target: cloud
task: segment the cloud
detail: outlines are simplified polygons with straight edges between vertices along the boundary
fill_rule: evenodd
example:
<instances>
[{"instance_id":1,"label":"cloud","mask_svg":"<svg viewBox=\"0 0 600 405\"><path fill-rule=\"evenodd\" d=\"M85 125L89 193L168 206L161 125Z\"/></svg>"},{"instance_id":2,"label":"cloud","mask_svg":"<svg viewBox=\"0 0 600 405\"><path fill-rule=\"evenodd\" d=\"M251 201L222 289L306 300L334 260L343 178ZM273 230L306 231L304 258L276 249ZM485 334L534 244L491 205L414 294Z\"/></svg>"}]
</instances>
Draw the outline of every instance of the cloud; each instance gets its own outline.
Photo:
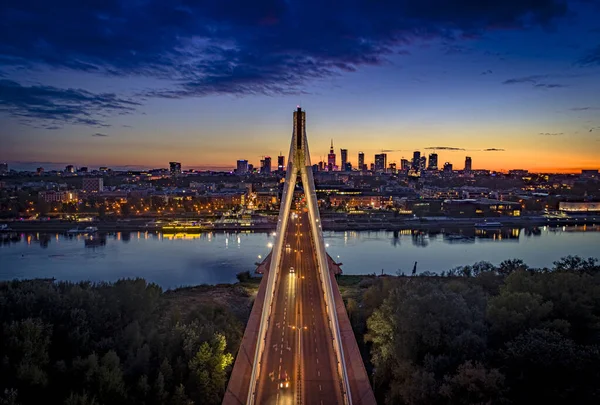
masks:
<instances>
[{"instance_id":1,"label":"cloud","mask_svg":"<svg viewBox=\"0 0 600 405\"><path fill-rule=\"evenodd\" d=\"M565 134L561 132L559 133L547 133L549 132L544 133L540 132L542 133L539 133L539 135L544 136L561 136Z\"/></svg>"},{"instance_id":2,"label":"cloud","mask_svg":"<svg viewBox=\"0 0 600 405\"><path fill-rule=\"evenodd\" d=\"M28 68L42 66L116 76L136 76L166 79L173 84L147 95L173 98L217 94L249 95L254 94L300 94L307 91L306 86L317 80L355 71L363 66L382 64L401 47L420 40L441 39L449 43L449 53L462 52L466 49L455 44L454 40L481 36L489 31L547 26L555 19L569 14L569 4L560 0L513 0L485 2L434 0L425 3L411 0L350 1L341 9L337 3L318 0L257 0L251 3L241 0L150 0L139 2L120 0L86 2L83 6L80 0L31 1L5 0L0 18L0 65Z\"/></svg>"},{"instance_id":3,"label":"cloud","mask_svg":"<svg viewBox=\"0 0 600 405\"><path fill-rule=\"evenodd\" d=\"M505 149L499 148L498 148L487 148L482 151L493 152L505 151Z\"/></svg>"},{"instance_id":4,"label":"cloud","mask_svg":"<svg viewBox=\"0 0 600 405\"><path fill-rule=\"evenodd\" d=\"M95 137L109 137L109 135L108 134L100 133L95 133L90 136Z\"/></svg>"},{"instance_id":5,"label":"cloud","mask_svg":"<svg viewBox=\"0 0 600 405\"><path fill-rule=\"evenodd\" d=\"M430 150L442 150L459 151L463 151L466 149L462 148L453 147L443 146L438 146L434 147L427 147L423 149Z\"/></svg>"},{"instance_id":6,"label":"cloud","mask_svg":"<svg viewBox=\"0 0 600 405\"><path fill-rule=\"evenodd\" d=\"M599 44L596 48L589 51L576 62L577 64L581 66L600 65L600 46Z\"/></svg>"},{"instance_id":7,"label":"cloud","mask_svg":"<svg viewBox=\"0 0 600 405\"><path fill-rule=\"evenodd\" d=\"M494 73L491 71L493 70L489 70L489 69L487 70L482 72L481 75L486 75Z\"/></svg>"},{"instance_id":8,"label":"cloud","mask_svg":"<svg viewBox=\"0 0 600 405\"><path fill-rule=\"evenodd\" d=\"M26 125L49 129L57 129L65 123L98 127L104 127L108 125L103 121L109 114L128 114L134 111L140 104L118 96L112 93L93 93L80 89L63 89L51 86L36 85L24 86L14 81L3 79L0 82L0 111L6 112L10 115L17 118Z\"/></svg>"},{"instance_id":9,"label":"cloud","mask_svg":"<svg viewBox=\"0 0 600 405\"><path fill-rule=\"evenodd\" d=\"M514 84L529 83L536 84L539 80L548 77L545 75L532 75L530 76L529 76L513 78L503 81L502 84L507 84L505 85Z\"/></svg>"},{"instance_id":10,"label":"cloud","mask_svg":"<svg viewBox=\"0 0 600 405\"><path fill-rule=\"evenodd\" d=\"M584 107L575 107L570 109L570 111L585 111L600 110L600 107L597 107L588 106Z\"/></svg>"},{"instance_id":11,"label":"cloud","mask_svg":"<svg viewBox=\"0 0 600 405\"><path fill-rule=\"evenodd\" d=\"M534 87L539 88L549 88L547 89L554 88L559 88L568 87L567 85L561 84L557 84L553 83L549 84L543 83L537 83L539 84L535 84Z\"/></svg>"}]
</instances>

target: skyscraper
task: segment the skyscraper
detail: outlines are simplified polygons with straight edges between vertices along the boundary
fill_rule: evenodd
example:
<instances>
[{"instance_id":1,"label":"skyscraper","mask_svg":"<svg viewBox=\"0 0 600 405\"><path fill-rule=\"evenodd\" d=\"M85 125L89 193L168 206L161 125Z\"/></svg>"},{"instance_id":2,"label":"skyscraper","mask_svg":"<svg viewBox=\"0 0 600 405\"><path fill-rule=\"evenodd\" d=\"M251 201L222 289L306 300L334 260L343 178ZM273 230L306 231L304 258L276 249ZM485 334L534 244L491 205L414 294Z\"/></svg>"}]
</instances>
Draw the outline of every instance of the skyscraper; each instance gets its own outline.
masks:
<instances>
[{"instance_id":1,"label":"skyscraper","mask_svg":"<svg viewBox=\"0 0 600 405\"><path fill-rule=\"evenodd\" d=\"M333 142L333 140L331 140L331 144L330 151L328 155L327 167L328 171L332 172L331 171L335 170L336 166L336 155L334 151Z\"/></svg>"},{"instance_id":2,"label":"skyscraper","mask_svg":"<svg viewBox=\"0 0 600 405\"><path fill-rule=\"evenodd\" d=\"M464 171L467 172L471 172L472 170L472 161L471 157L467 156L465 159L465 167Z\"/></svg>"},{"instance_id":3,"label":"skyscraper","mask_svg":"<svg viewBox=\"0 0 600 405\"><path fill-rule=\"evenodd\" d=\"M420 171L424 171L425 170L427 165L427 161L425 156L421 156L420 158L419 169Z\"/></svg>"},{"instance_id":4,"label":"skyscraper","mask_svg":"<svg viewBox=\"0 0 600 405\"><path fill-rule=\"evenodd\" d=\"M281 155L281 151L280 154L278 157L278 171L281 172L285 171L285 156Z\"/></svg>"},{"instance_id":5,"label":"skyscraper","mask_svg":"<svg viewBox=\"0 0 600 405\"><path fill-rule=\"evenodd\" d=\"M243 159L237 161L237 168L236 173L240 175L246 174L248 171L248 161Z\"/></svg>"},{"instance_id":6,"label":"skyscraper","mask_svg":"<svg viewBox=\"0 0 600 405\"><path fill-rule=\"evenodd\" d=\"M177 162L169 162L170 172L171 176L175 177L180 175L182 171L181 170L181 163Z\"/></svg>"},{"instance_id":7,"label":"skyscraper","mask_svg":"<svg viewBox=\"0 0 600 405\"><path fill-rule=\"evenodd\" d=\"M389 173L393 174L397 174L397 167L396 163L390 163L389 166Z\"/></svg>"},{"instance_id":8,"label":"skyscraper","mask_svg":"<svg viewBox=\"0 0 600 405\"><path fill-rule=\"evenodd\" d=\"M346 171L347 164L348 162L347 157L348 159L348 150L346 149L340 149L341 159L341 169L342 171Z\"/></svg>"},{"instance_id":9,"label":"skyscraper","mask_svg":"<svg viewBox=\"0 0 600 405\"><path fill-rule=\"evenodd\" d=\"M261 160L261 166L260 173L263 174L270 174L271 172L271 157L269 156L264 156L264 158L265 159Z\"/></svg>"},{"instance_id":10,"label":"skyscraper","mask_svg":"<svg viewBox=\"0 0 600 405\"><path fill-rule=\"evenodd\" d=\"M364 154L362 151L358 153L358 169L359 171L363 171L366 170L364 159Z\"/></svg>"},{"instance_id":11,"label":"skyscraper","mask_svg":"<svg viewBox=\"0 0 600 405\"><path fill-rule=\"evenodd\" d=\"M453 167L452 163L448 162L445 162L447 163L444 163L443 170L446 173L452 173L453 171Z\"/></svg>"},{"instance_id":12,"label":"skyscraper","mask_svg":"<svg viewBox=\"0 0 600 405\"><path fill-rule=\"evenodd\" d=\"M429 170L434 170L432 171L438 170L438 157L437 153L433 153L429 154L429 164L427 168Z\"/></svg>"},{"instance_id":13,"label":"skyscraper","mask_svg":"<svg viewBox=\"0 0 600 405\"><path fill-rule=\"evenodd\" d=\"M414 151L413 154L412 164L412 168L415 170L418 170L420 166L420 151Z\"/></svg>"},{"instance_id":14,"label":"skyscraper","mask_svg":"<svg viewBox=\"0 0 600 405\"><path fill-rule=\"evenodd\" d=\"M8 163L0 163L0 174L3 174L8 173Z\"/></svg>"},{"instance_id":15,"label":"skyscraper","mask_svg":"<svg viewBox=\"0 0 600 405\"><path fill-rule=\"evenodd\" d=\"M401 161L401 171L407 172L410 168L410 163L408 159L402 158Z\"/></svg>"},{"instance_id":16,"label":"skyscraper","mask_svg":"<svg viewBox=\"0 0 600 405\"><path fill-rule=\"evenodd\" d=\"M384 172L386 171L387 163L387 156L384 152L380 154L376 154L375 157L375 172Z\"/></svg>"}]
</instances>

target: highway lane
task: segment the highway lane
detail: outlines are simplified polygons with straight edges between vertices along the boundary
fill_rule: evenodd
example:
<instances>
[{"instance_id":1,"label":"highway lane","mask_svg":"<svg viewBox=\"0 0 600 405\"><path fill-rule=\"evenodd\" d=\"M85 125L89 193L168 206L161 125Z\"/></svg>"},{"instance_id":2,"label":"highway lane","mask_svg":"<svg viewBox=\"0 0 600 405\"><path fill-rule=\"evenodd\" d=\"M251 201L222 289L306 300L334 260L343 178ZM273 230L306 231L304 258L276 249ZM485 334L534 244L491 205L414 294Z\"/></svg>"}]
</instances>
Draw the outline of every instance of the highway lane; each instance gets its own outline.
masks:
<instances>
[{"instance_id":1,"label":"highway lane","mask_svg":"<svg viewBox=\"0 0 600 405\"><path fill-rule=\"evenodd\" d=\"M296 272L290 273L290 267L299 268L298 258L291 245L294 241L294 228L289 226L284 241L285 251L282 258L282 270L275 286L275 297L266 337L266 342L256 392L256 404L295 404L297 396L299 363L299 320L297 294L298 280Z\"/></svg>"},{"instance_id":2,"label":"highway lane","mask_svg":"<svg viewBox=\"0 0 600 405\"><path fill-rule=\"evenodd\" d=\"M281 274L277 281L275 289L275 300L267 334L260 374L256 390L256 404L333 404L342 403L341 386L337 371L331 331L328 323L320 277L317 268L315 251L311 240L308 214L300 210L292 211L285 235ZM294 267L294 272L290 273L290 267ZM288 381L289 387L285 386Z\"/></svg>"}]
</instances>

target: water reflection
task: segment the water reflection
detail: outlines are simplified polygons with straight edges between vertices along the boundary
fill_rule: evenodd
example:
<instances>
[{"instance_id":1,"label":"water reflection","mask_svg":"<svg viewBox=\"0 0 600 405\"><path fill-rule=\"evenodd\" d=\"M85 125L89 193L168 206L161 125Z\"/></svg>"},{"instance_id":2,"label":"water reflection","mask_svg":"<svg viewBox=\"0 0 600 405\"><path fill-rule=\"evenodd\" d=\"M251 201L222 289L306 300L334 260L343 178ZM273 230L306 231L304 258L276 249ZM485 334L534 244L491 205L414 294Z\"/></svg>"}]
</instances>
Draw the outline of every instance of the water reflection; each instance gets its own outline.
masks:
<instances>
[{"instance_id":1,"label":"water reflection","mask_svg":"<svg viewBox=\"0 0 600 405\"><path fill-rule=\"evenodd\" d=\"M12 231L0 233L0 279L39 277L72 280L115 280L121 277L145 277L164 286L174 286L205 283L234 282L236 273L253 269L258 257L264 258L270 252L274 237L271 233L190 233L128 232L97 233L92 235L52 233L20 233ZM576 226L486 229L463 228L409 229L393 231L365 231L325 232L327 251L335 260L344 262L343 271L347 274L363 274L383 271L393 275L400 269L409 275L415 261L419 262L419 271L442 271L458 265L472 264L476 261L485 260L498 264L503 260L516 257L524 260L529 266L551 267L553 261L570 254L586 257L598 256L597 248L600 244L600 225L581 225Z\"/></svg>"}]
</instances>

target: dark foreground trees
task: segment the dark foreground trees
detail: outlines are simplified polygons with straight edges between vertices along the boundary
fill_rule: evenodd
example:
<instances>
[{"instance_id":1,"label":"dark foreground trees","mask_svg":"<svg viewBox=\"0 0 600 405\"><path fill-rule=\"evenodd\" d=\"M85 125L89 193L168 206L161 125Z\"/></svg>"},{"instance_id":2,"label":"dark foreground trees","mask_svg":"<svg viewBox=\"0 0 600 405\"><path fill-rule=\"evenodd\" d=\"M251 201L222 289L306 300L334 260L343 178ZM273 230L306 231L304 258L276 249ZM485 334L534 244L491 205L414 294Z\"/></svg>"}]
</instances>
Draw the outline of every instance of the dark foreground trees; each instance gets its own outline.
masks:
<instances>
[{"instance_id":1,"label":"dark foreground trees","mask_svg":"<svg viewBox=\"0 0 600 405\"><path fill-rule=\"evenodd\" d=\"M368 318L365 339L371 346L371 359L374 370L374 387L379 402L387 404L521 404L530 403L575 404L600 404L600 278L600 268L595 260L567 257L555 263L554 269L535 270L517 260L505 261L498 267L476 265L454 271L452 277L415 277L381 278L363 293L363 317ZM371 297L384 295L379 302Z\"/></svg>"},{"instance_id":2,"label":"dark foreground trees","mask_svg":"<svg viewBox=\"0 0 600 405\"><path fill-rule=\"evenodd\" d=\"M115 284L67 283L52 283L41 281L17 281L0 283L0 404L66 404L70 405L113 404L219 404L225 389L227 374L243 331L243 324L223 307L198 304L183 315L156 285L137 280L120 280Z\"/></svg>"}]
</instances>

